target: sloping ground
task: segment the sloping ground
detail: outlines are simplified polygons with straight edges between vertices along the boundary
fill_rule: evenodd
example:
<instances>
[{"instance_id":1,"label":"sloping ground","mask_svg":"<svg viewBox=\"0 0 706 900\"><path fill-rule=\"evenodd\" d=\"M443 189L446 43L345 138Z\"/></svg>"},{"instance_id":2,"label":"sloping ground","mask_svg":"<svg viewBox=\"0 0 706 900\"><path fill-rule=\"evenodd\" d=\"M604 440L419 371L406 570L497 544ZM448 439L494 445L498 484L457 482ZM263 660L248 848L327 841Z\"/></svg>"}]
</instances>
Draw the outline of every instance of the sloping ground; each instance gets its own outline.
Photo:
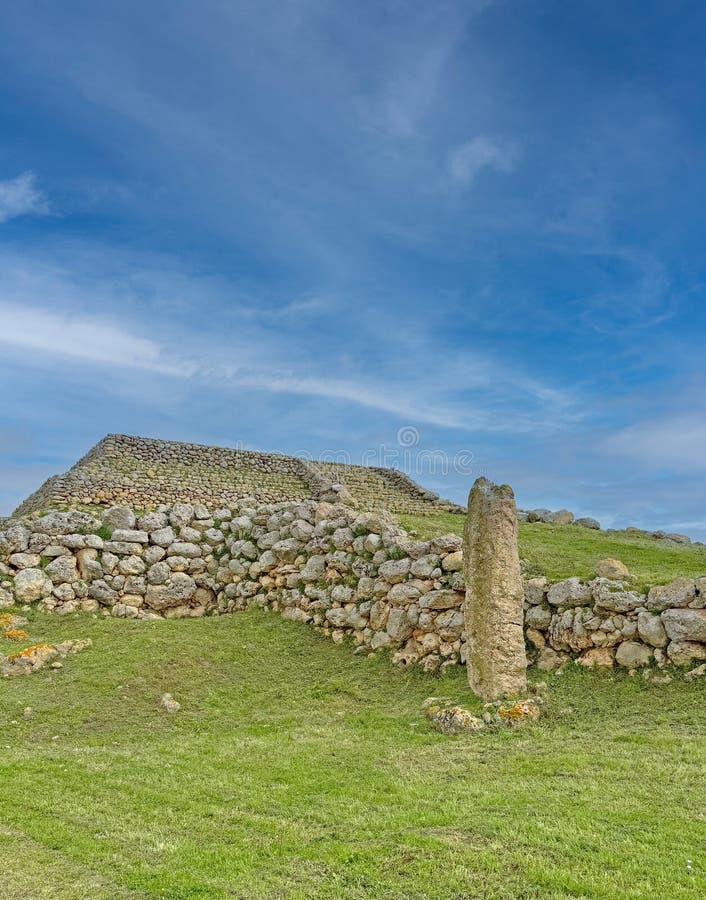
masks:
<instances>
[{"instance_id":1,"label":"sloping ground","mask_svg":"<svg viewBox=\"0 0 706 900\"><path fill-rule=\"evenodd\" d=\"M366 508L381 507L393 512L422 513L436 508L436 497L396 470L331 463L312 463L296 457L120 435L107 435L66 473L51 477L13 513L18 516L44 509L82 505L92 506L125 503L135 508L151 508L162 503L197 502L213 507L229 506L246 497L269 503L315 498L324 494L333 481L347 487L357 502Z\"/></svg>"},{"instance_id":2,"label":"sloping ground","mask_svg":"<svg viewBox=\"0 0 706 900\"><path fill-rule=\"evenodd\" d=\"M569 898L703 897L706 892L705 743L702 712L703 686L676 680L667 685L648 685L641 679L570 670L549 678L550 700L542 723L527 730L448 738L431 731L419 711L429 691L477 707L465 688L463 672L437 680L392 668L385 658L361 658L282 618L255 611L232 616L185 621L129 622L83 616L59 619L30 613L32 641L90 636L95 646L56 669L0 682L0 783L0 897L82 900L86 897L253 898ZM164 690L181 700L182 709L172 716L157 707Z\"/></svg>"},{"instance_id":3,"label":"sloping ground","mask_svg":"<svg viewBox=\"0 0 706 900\"><path fill-rule=\"evenodd\" d=\"M574 525L551 525L539 523L519 523L520 556L524 561L526 575L544 575L553 582L576 576L584 581L594 577L596 563L603 558L617 558L625 564L636 579L635 587L666 583L680 576L696 577L706 575L706 547L695 544L682 545L666 540L657 539L644 532L612 531L597 531ZM399 520L404 527L415 532L422 540L450 533L463 534L465 515L434 512L427 516L400 515Z\"/></svg>"}]
</instances>

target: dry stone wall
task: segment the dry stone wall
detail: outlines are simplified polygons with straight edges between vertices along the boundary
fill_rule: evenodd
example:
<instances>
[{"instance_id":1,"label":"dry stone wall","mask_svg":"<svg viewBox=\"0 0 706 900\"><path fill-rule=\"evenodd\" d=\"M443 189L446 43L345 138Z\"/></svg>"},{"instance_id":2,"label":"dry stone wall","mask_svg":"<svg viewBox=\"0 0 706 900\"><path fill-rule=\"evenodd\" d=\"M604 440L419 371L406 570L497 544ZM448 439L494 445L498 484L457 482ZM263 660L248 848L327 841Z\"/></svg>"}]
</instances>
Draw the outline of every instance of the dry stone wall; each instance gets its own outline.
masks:
<instances>
[{"instance_id":1,"label":"dry stone wall","mask_svg":"<svg viewBox=\"0 0 706 900\"><path fill-rule=\"evenodd\" d=\"M106 506L120 502L141 509L153 508L160 504L180 502L202 503L212 507L231 506L245 497L251 497L261 504L327 497L333 489L344 490L346 503L367 508L384 508L394 512L424 512L439 508L438 498L396 470L311 461L288 456L112 434L105 437L65 474L51 477L15 511L16 517L47 508L83 505Z\"/></svg>"},{"instance_id":2,"label":"dry stone wall","mask_svg":"<svg viewBox=\"0 0 706 900\"><path fill-rule=\"evenodd\" d=\"M399 665L417 663L430 672L466 661L463 606L465 594L461 540L455 534L416 542L384 512L362 513L348 506L321 501L263 504L247 498L235 506L211 509L201 504L174 503L138 515L126 506L108 507L97 517L81 511L57 512L9 520L0 532L0 607L36 603L59 614L82 610L129 618L188 617L229 613L255 606L276 611L289 620L310 624L338 642L349 636L362 653L388 648ZM682 665L706 659L706 579L681 579L641 595L624 583L600 578L586 584L573 579L553 585L539 578L525 582L525 630L530 659L543 669L552 669L573 657L588 665Z\"/></svg>"}]
</instances>

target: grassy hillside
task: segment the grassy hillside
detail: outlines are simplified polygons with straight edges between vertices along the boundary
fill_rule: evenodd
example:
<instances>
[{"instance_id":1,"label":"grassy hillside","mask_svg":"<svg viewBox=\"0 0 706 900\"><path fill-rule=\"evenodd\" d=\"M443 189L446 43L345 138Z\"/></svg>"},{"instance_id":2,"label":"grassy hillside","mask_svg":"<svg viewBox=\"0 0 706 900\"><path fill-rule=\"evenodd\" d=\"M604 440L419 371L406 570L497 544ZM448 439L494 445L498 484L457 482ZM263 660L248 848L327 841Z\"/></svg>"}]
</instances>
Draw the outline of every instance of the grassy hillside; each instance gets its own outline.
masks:
<instances>
[{"instance_id":1,"label":"grassy hillside","mask_svg":"<svg viewBox=\"0 0 706 900\"><path fill-rule=\"evenodd\" d=\"M214 619L140 622L77 616L62 618L33 614L29 630L34 641L91 636L95 647L65 661L64 668L0 681L0 897L15 898L363 898L694 898L706 895L706 742L703 725L703 686L677 681L659 686L622 675L572 671L550 678L550 704L542 723L523 731L446 738L430 730L420 714L420 704L430 692L472 704L462 670L441 680L392 667L385 657L366 659L276 615L253 611ZM183 710L171 716L156 706L164 690L181 700ZM22 718L26 706L34 707L33 718Z\"/></svg>"},{"instance_id":2,"label":"grassy hillside","mask_svg":"<svg viewBox=\"0 0 706 900\"><path fill-rule=\"evenodd\" d=\"M555 582L575 575L585 580L594 576L596 563L604 557L619 558L636 578L638 586L665 583L679 576L706 576L706 546L682 545L663 540L658 540L643 532L609 531L595 531L577 526L559 526L537 523L520 523L519 530L520 555L526 561L528 574L543 574ZM463 534L465 517L461 514L439 513L426 516L399 516L402 526L415 531L421 539L447 533Z\"/></svg>"}]
</instances>

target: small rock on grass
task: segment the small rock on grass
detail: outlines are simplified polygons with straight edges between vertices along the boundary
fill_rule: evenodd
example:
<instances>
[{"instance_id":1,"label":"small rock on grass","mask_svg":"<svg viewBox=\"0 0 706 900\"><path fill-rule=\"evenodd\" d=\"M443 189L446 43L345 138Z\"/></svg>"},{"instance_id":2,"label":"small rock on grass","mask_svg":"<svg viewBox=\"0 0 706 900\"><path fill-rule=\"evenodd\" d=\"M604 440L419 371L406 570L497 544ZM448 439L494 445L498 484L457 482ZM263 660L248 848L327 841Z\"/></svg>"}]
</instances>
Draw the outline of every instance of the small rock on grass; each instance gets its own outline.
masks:
<instances>
[{"instance_id":1,"label":"small rock on grass","mask_svg":"<svg viewBox=\"0 0 706 900\"><path fill-rule=\"evenodd\" d=\"M630 574L628 568L619 560L612 558L604 558L597 563L595 571L597 576L602 578L613 579L629 578Z\"/></svg>"},{"instance_id":2,"label":"small rock on grass","mask_svg":"<svg viewBox=\"0 0 706 900\"><path fill-rule=\"evenodd\" d=\"M527 699L502 701L485 704L482 719L461 706L443 706L449 701L443 698L428 698L424 704L425 715L435 729L444 734L452 735L464 732L478 732L487 728L510 727L537 720L540 715L542 701L540 697L536 696Z\"/></svg>"},{"instance_id":3,"label":"small rock on grass","mask_svg":"<svg viewBox=\"0 0 706 900\"><path fill-rule=\"evenodd\" d=\"M160 706L168 712L173 713L177 712L180 708L180 703L173 698L170 693L164 693L160 699Z\"/></svg>"}]
</instances>

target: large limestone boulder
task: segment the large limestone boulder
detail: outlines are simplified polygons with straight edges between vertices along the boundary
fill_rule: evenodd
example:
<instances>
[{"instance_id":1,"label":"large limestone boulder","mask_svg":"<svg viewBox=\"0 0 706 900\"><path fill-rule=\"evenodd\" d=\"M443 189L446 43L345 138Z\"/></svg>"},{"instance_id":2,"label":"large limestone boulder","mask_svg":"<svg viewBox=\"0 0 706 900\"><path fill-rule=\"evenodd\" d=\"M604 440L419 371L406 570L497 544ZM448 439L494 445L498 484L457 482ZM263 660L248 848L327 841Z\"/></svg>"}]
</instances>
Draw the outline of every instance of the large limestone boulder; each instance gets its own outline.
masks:
<instances>
[{"instance_id":1,"label":"large limestone boulder","mask_svg":"<svg viewBox=\"0 0 706 900\"><path fill-rule=\"evenodd\" d=\"M706 609L668 609L661 614L661 619L668 637L673 641L695 641L706 643Z\"/></svg>"},{"instance_id":2,"label":"large limestone boulder","mask_svg":"<svg viewBox=\"0 0 706 900\"><path fill-rule=\"evenodd\" d=\"M548 589L547 598L550 605L559 607L566 606L574 606L588 605L593 602L593 594L590 585L581 583L579 578L573 577L553 585Z\"/></svg>"},{"instance_id":3,"label":"large limestone boulder","mask_svg":"<svg viewBox=\"0 0 706 900\"><path fill-rule=\"evenodd\" d=\"M619 560L614 558L604 558L597 563L595 571L598 578L602 578L616 580L627 578L631 575L626 565Z\"/></svg>"},{"instance_id":4,"label":"large limestone boulder","mask_svg":"<svg viewBox=\"0 0 706 900\"><path fill-rule=\"evenodd\" d=\"M565 525L570 524L574 521L574 513L566 509L561 509L561 510L549 512L542 520L549 524Z\"/></svg>"},{"instance_id":5,"label":"large limestone boulder","mask_svg":"<svg viewBox=\"0 0 706 900\"><path fill-rule=\"evenodd\" d=\"M110 530L129 529L135 529L136 517L131 508L125 505L115 505L103 511L102 516L103 522Z\"/></svg>"},{"instance_id":6,"label":"large limestone boulder","mask_svg":"<svg viewBox=\"0 0 706 900\"><path fill-rule=\"evenodd\" d=\"M670 660L674 665L683 666L690 664L694 660L706 660L706 644L700 642L690 641L671 641L667 647L667 654Z\"/></svg>"},{"instance_id":7,"label":"large limestone boulder","mask_svg":"<svg viewBox=\"0 0 706 900\"><path fill-rule=\"evenodd\" d=\"M51 579L52 583L56 585L64 583L72 584L78 581L80 577L75 558L72 554L71 556L58 556L50 562L46 567L45 573Z\"/></svg>"},{"instance_id":8,"label":"large limestone boulder","mask_svg":"<svg viewBox=\"0 0 706 900\"><path fill-rule=\"evenodd\" d=\"M467 642L467 667L470 686L477 695L487 702L526 691L526 659L523 626L523 603L524 595L517 541L517 524L514 494L508 485L497 486L480 477L470 492L464 538L464 570L466 589L464 608Z\"/></svg>"},{"instance_id":9,"label":"large limestone boulder","mask_svg":"<svg viewBox=\"0 0 706 900\"><path fill-rule=\"evenodd\" d=\"M590 517L581 517L575 520L575 524L589 529L596 530L600 530L601 526L599 521L594 518Z\"/></svg>"},{"instance_id":10,"label":"large limestone boulder","mask_svg":"<svg viewBox=\"0 0 706 900\"><path fill-rule=\"evenodd\" d=\"M18 603L30 603L41 599L50 595L53 587L51 580L41 568L27 568L18 572L15 577L15 596Z\"/></svg>"},{"instance_id":11,"label":"large limestone boulder","mask_svg":"<svg viewBox=\"0 0 706 900\"><path fill-rule=\"evenodd\" d=\"M664 626L659 616L653 614L646 610L640 610L638 614L637 625L639 635L642 641L654 647L659 648L665 647L668 642L668 637Z\"/></svg>"},{"instance_id":12,"label":"large limestone boulder","mask_svg":"<svg viewBox=\"0 0 706 900\"><path fill-rule=\"evenodd\" d=\"M629 669L640 668L649 665L653 659L653 652L651 648L640 642L634 641L624 641L619 646L616 652L616 662L621 666Z\"/></svg>"},{"instance_id":13,"label":"large limestone boulder","mask_svg":"<svg viewBox=\"0 0 706 900\"><path fill-rule=\"evenodd\" d=\"M603 578L597 578L590 584L597 609L621 613L629 612L644 605L646 596L635 591L625 590L624 582L613 581Z\"/></svg>"},{"instance_id":14,"label":"large limestone boulder","mask_svg":"<svg viewBox=\"0 0 706 900\"><path fill-rule=\"evenodd\" d=\"M652 587L649 592L646 604L647 609L658 612L673 608L681 608L689 606L696 598L696 583L693 578L681 577L666 585Z\"/></svg>"}]
</instances>

